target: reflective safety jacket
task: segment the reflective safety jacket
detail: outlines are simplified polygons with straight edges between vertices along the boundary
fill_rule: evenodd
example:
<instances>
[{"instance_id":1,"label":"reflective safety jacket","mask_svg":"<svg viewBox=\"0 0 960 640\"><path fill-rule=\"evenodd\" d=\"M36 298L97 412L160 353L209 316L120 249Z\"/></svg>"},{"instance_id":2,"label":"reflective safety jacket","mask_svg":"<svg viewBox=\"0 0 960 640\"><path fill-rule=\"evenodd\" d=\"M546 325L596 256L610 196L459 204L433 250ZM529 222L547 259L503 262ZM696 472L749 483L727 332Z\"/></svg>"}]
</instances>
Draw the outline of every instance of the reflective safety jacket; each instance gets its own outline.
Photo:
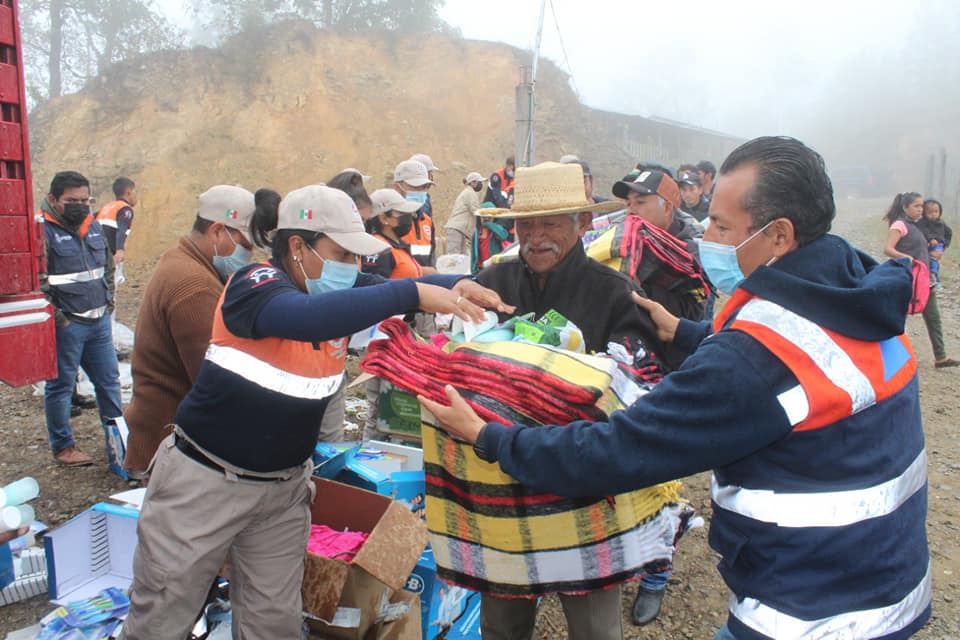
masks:
<instances>
[{"instance_id":1,"label":"reflective safety jacket","mask_svg":"<svg viewBox=\"0 0 960 640\"><path fill-rule=\"evenodd\" d=\"M55 308L66 315L68 319L93 322L110 312L111 295L106 276L106 268L108 259L106 242L100 226L90 214L75 232L65 228L59 220L46 211L41 211L44 221L47 263L46 282L46 292Z\"/></svg>"},{"instance_id":2,"label":"reflective safety jacket","mask_svg":"<svg viewBox=\"0 0 960 640\"><path fill-rule=\"evenodd\" d=\"M433 266L435 259L435 243L433 219L421 209L414 215L413 228L401 239L410 246L410 253L420 266Z\"/></svg>"},{"instance_id":3,"label":"reflective safety jacket","mask_svg":"<svg viewBox=\"0 0 960 640\"><path fill-rule=\"evenodd\" d=\"M783 440L714 472L712 483L714 513L710 535L710 545L723 556L718 569L733 592L730 601L730 629L739 640L813 638L907 638L930 616L932 583L925 531L927 500L926 460L917 391L917 362L909 339L904 334L876 342L852 339L826 329L784 307L739 289L714 321L714 332L724 329L747 333L777 357L796 376L797 384L776 397L794 428Z\"/></svg>"},{"instance_id":4,"label":"reflective safety jacket","mask_svg":"<svg viewBox=\"0 0 960 640\"><path fill-rule=\"evenodd\" d=\"M115 200L104 206L96 215L97 220L103 228L103 232L110 246L111 251L115 253L119 249L123 251L126 237L132 231L133 209L125 200Z\"/></svg>"}]
</instances>

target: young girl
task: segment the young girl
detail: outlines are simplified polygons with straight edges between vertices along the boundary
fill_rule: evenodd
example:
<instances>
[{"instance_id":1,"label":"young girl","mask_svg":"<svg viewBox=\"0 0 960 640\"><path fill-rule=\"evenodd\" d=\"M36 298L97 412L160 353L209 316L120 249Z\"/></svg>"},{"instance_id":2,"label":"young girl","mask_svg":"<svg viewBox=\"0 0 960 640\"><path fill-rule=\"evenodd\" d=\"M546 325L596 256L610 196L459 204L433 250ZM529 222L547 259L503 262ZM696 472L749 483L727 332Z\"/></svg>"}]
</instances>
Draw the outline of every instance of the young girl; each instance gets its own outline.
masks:
<instances>
[{"instance_id":1,"label":"young girl","mask_svg":"<svg viewBox=\"0 0 960 640\"><path fill-rule=\"evenodd\" d=\"M920 194L913 192L906 192L896 196L884 218L888 222L889 230L883 253L892 258L908 258L921 261L929 267L930 259L927 240L916 224L923 216L924 202ZM931 290L929 300L922 314L934 352L936 368L954 367L960 365L960 362L947 357L942 332L941 318L935 290Z\"/></svg>"},{"instance_id":2,"label":"young girl","mask_svg":"<svg viewBox=\"0 0 960 640\"><path fill-rule=\"evenodd\" d=\"M928 242L928 250L930 257L931 286L938 290L942 289L940 282L940 261L944 250L949 246L952 239L952 230L942 219L942 206L939 201L932 199L924 200L923 217L916 223Z\"/></svg>"}]
</instances>

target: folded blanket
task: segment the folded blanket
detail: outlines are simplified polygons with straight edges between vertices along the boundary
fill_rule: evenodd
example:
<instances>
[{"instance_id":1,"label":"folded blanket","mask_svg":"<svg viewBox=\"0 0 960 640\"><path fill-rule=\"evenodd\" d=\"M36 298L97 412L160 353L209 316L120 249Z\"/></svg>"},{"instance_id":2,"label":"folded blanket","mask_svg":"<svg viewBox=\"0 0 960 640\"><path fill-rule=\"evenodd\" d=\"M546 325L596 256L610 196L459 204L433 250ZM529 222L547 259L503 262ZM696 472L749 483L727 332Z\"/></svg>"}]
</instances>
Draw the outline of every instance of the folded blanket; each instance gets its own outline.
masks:
<instances>
[{"instance_id":1,"label":"folded blanket","mask_svg":"<svg viewBox=\"0 0 960 640\"><path fill-rule=\"evenodd\" d=\"M613 497L569 498L543 493L519 484L493 464L479 460L470 446L454 440L427 418L422 429L427 489L427 521L439 575L446 580L480 592L513 597L532 597L551 592L578 593L607 587L636 577L645 567L669 565L677 538L686 530L693 510L679 499L680 482L671 482ZM390 339L372 342L360 367L405 390L445 402L444 384L453 384L483 419L508 424L566 424L576 419L603 420L613 411L623 408L648 391L651 384L630 374L639 370L610 358L572 353L548 346L510 342L465 343L446 353L431 343L418 341L404 323L387 320L380 328Z\"/></svg>"}]
</instances>

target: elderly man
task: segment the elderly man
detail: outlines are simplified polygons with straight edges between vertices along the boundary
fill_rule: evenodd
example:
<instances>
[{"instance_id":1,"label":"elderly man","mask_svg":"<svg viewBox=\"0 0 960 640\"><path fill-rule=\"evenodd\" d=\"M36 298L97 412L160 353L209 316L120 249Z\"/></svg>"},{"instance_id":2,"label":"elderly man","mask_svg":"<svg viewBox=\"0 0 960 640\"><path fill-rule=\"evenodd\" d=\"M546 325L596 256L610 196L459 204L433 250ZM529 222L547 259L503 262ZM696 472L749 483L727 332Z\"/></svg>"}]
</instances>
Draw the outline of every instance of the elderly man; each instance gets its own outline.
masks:
<instances>
[{"instance_id":1,"label":"elderly man","mask_svg":"<svg viewBox=\"0 0 960 640\"><path fill-rule=\"evenodd\" d=\"M136 333L131 361L134 384L133 398L125 413L129 436L124 466L132 478L145 479L149 464L163 439L168 435L178 406L195 382L210 339L215 310L226 280L233 272L246 265L252 255L252 244L248 229L255 205L254 195L239 186L222 185L213 187L199 196L199 206L192 230L161 256L145 289L136 324Z\"/></svg>"},{"instance_id":2,"label":"elderly man","mask_svg":"<svg viewBox=\"0 0 960 640\"><path fill-rule=\"evenodd\" d=\"M926 460L918 394L917 361L904 327L912 286L909 260L894 260L880 265L842 239L828 234L835 212L832 187L821 156L793 138L768 137L751 140L732 152L721 168L701 253L710 280L731 297L716 319L710 339L707 326L675 318L653 302L637 300L652 313L662 335L693 351L682 367L626 410L612 414L608 423L580 422L561 427L486 426L450 387L451 408L421 400L452 432L474 444L477 454L527 485L566 496L608 495L712 469L713 516L709 543L721 556L718 568L730 589L729 618L716 639L821 638L832 637L902 639L912 636L930 618L932 585L925 525L927 506Z\"/></svg>"},{"instance_id":3,"label":"elderly man","mask_svg":"<svg viewBox=\"0 0 960 640\"><path fill-rule=\"evenodd\" d=\"M516 187L517 206L522 207L529 186L525 180L532 171L537 171L539 181L554 181L557 185L556 193L579 188L581 205L571 207L568 201L555 206L542 200L540 211L503 211L516 219L516 230L520 247L520 260L491 266L478 274L477 281L500 294L504 302L516 306L516 314L534 312L538 318L551 309L558 311L583 331L587 351L606 352L608 343L628 340L631 345L645 345L656 353L661 345L648 315L637 308L630 295L636 289L628 277L587 257L580 239L589 226L592 212L619 209L619 203L596 203L584 200L581 171L554 162L518 171ZM572 640L622 639L620 588L611 588L578 596L560 595ZM536 600L499 598L484 594L481 609L482 636L489 640L529 640L533 631L536 613Z\"/></svg>"}]
</instances>

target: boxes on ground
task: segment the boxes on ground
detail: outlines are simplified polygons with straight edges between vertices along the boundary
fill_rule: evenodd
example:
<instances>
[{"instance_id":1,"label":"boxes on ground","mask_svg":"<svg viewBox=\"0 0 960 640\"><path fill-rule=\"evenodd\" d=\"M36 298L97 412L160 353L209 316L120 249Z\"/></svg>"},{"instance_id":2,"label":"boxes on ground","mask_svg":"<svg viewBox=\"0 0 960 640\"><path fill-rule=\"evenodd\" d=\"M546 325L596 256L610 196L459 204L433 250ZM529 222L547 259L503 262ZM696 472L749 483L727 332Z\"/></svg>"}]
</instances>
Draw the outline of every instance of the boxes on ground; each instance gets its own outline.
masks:
<instances>
[{"instance_id":1,"label":"boxes on ground","mask_svg":"<svg viewBox=\"0 0 960 640\"><path fill-rule=\"evenodd\" d=\"M397 388L387 381L380 380L380 385L377 404L378 413L377 418L377 430L381 432L418 441L421 439L421 408L415 395Z\"/></svg>"},{"instance_id":2,"label":"boxes on ground","mask_svg":"<svg viewBox=\"0 0 960 640\"><path fill-rule=\"evenodd\" d=\"M48 579L48 590L51 601L57 604L93 597L106 587L116 587L125 590L130 586L133 576L133 557L137 542L136 530L139 513L136 509L103 503L98 503L44 536Z\"/></svg>"},{"instance_id":3,"label":"boxes on ground","mask_svg":"<svg viewBox=\"0 0 960 640\"><path fill-rule=\"evenodd\" d=\"M370 441L362 449L351 443L319 443L315 449L314 464L320 465L315 474L326 479L330 479L388 496L406 505L410 510L423 515L425 492L425 483L423 469L423 453L421 449L386 442Z\"/></svg>"},{"instance_id":4,"label":"boxes on ground","mask_svg":"<svg viewBox=\"0 0 960 640\"><path fill-rule=\"evenodd\" d=\"M363 546L350 563L308 553L305 562L303 589L303 609L314 618L307 619L311 629L326 637L361 640L373 626L385 595L389 599L395 591L402 590L427 544L427 531L425 523L403 506L387 497L351 486L315 477L316 495L311 508L311 522L339 530L361 531L370 534ZM339 614L340 624L331 624Z\"/></svg>"},{"instance_id":5,"label":"boxes on ground","mask_svg":"<svg viewBox=\"0 0 960 640\"><path fill-rule=\"evenodd\" d=\"M431 549L426 549L408 579L404 589L420 596L421 608L421 624L423 640L432 640L438 637L448 640L480 640L480 594L461 587L446 584L437 578L435 561Z\"/></svg>"}]
</instances>

